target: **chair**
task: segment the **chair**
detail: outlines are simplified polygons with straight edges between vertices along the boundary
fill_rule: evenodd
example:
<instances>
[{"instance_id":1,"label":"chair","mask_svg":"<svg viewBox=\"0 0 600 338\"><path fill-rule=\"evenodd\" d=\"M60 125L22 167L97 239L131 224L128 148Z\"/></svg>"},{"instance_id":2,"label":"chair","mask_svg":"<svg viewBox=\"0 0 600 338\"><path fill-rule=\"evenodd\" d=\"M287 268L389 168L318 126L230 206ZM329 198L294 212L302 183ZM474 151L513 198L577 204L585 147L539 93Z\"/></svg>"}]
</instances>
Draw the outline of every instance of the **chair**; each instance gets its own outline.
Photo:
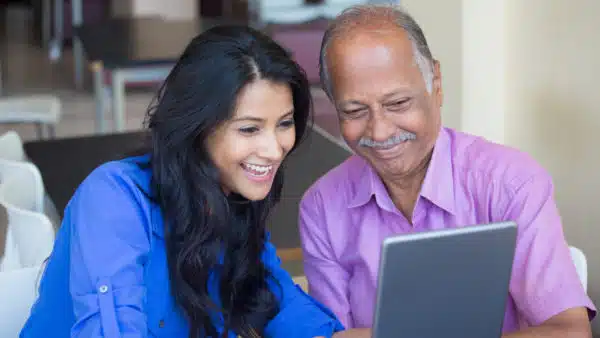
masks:
<instances>
[{"instance_id":1,"label":"chair","mask_svg":"<svg viewBox=\"0 0 600 338\"><path fill-rule=\"evenodd\" d=\"M0 123L34 123L37 127L37 134L38 138L43 138L43 126L47 127L49 137L54 137L55 133L55 127L60 120L62 113L61 101L58 97L51 95L33 95L29 96L20 96L0 98Z\"/></svg>"},{"instance_id":2,"label":"chair","mask_svg":"<svg viewBox=\"0 0 600 338\"><path fill-rule=\"evenodd\" d=\"M4 202L22 209L42 213L44 213L44 187L41 175L38 169L34 164L27 162L19 162L0 159L0 202Z\"/></svg>"},{"instance_id":3,"label":"chair","mask_svg":"<svg viewBox=\"0 0 600 338\"><path fill-rule=\"evenodd\" d=\"M14 131L9 131L0 136L0 160L7 160L24 162L28 162L28 160L24 150L23 143L19 135ZM48 194L44 192L43 204L44 214L46 214L57 229L61 222L60 216L53 202Z\"/></svg>"},{"instance_id":4,"label":"chair","mask_svg":"<svg viewBox=\"0 0 600 338\"><path fill-rule=\"evenodd\" d=\"M50 255L53 248L55 236L54 229L51 222L44 214L21 209L10 204L0 201L0 205L6 209L8 221L8 227L7 238L12 239L14 249L6 250L3 259L14 262L19 262L21 268L33 267L42 264ZM12 263L13 268L6 270L11 271L15 269ZM16 257L11 257L11 255L19 255Z\"/></svg>"},{"instance_id":5,"label":"chair","mask_svg":"<svg viewBox=\"0 0 600 338\"><path fill-rule=\"evenodd\" d=\"M579 249L573 246L569 246L571 256L580 279L585 291L587 292L588 277L587 264L587 260L585 254Z\"/></svg>"},{"instance_id":6,"label":"chair","mask_svg":"<svg viewBox=\"0 0 600 338\"><path fill-rule=\"evenodd\" d=\"M0 268L0 272L11 270L20 269L22 266L14 234L12 230L8 225L8 218L6 214L6 210L1 204L0 207Z\"/></svg>"},{"instance_id":7,"label":"chair","mask_svg":"<svg viewBox=\"0 0 600 338\"><path fill-rule=\"evenodd\" d=\"M13 338L18 337L21 330L30 314L30 310L37 298L38 283L42 272L42 266L39 265L30 267L7 271L0 271L0 299L3 299L0 303L0 337Z\"/></svg>"},{"instance_id":8,"label":"chair","mask_svg":"<svg viewBox=\"0 0 600 338\"><path fill-rule=\"evenodd\" d=\"M25 153L22 140L17 132L12 130L0 135L0 159L4 159L16 161L25 161L26 159Z\"/></svg>"},{"instance_id":9,"label":"chair","mask_svg":"<svg viewBox=\"0 0 600 338\"><path fill-rule=\"evenodd\" d=\"M33 164L25 162L18 162L0 159L0 206L2 211L6 211L7 224L4 224L4 212L0 216L0 222L3 222L1 238L4 248L4 252L0 254L0 271L11 270L16 268L20 268L23 264L21 250L25 250L18 245L20 230L16 229L12 223L19 218L20 211L38 213L46 220L50 221L42 214L44 211L44 190L41 175L37 169ZM54 228L50 222L52 241L54 237ZM41 220L42 227L47 223L43 220ZM34 237L37 236L37 230L34 230ZM41 230L43 235L45 230ZM18 209L16 212L12 209ZM25 243L29 241L24 239Z\"/></svg>"},{"instance_id":10,"label":"chair","mask_svg":"<svg viewBox=\"0 0 600 338\"><path fill-rule=\"evenodd\" d=\"M3 148L2 137L0 137L0 201L3 194L7 195L7 201L23 209L40 212L46 215L57 230L60 225L61 221L60 215L49 195L45 191L42 176L37 167L32 162L26 162L25 154L19 154L23 148L23 144L14 145L14 150L7 150ZM24 158L22 162L17 162L5 159L4 157L11 158ZM5 184L2 180L2 175L8 175L10 181ZM17 134L16 136L9 135L8 139L15 137L20 141ZM19 181L19 177L25 179L25 181ZM21 190L22 186L29 190ZM20 171L25 171L18 174L14 173ZM7 169L9 173L2 173ZM18 193L12 195L14 190ZM41 192L42 196L38 196ZM12 140L8 143L13 143Z\"/></svg>"}]
</instances>

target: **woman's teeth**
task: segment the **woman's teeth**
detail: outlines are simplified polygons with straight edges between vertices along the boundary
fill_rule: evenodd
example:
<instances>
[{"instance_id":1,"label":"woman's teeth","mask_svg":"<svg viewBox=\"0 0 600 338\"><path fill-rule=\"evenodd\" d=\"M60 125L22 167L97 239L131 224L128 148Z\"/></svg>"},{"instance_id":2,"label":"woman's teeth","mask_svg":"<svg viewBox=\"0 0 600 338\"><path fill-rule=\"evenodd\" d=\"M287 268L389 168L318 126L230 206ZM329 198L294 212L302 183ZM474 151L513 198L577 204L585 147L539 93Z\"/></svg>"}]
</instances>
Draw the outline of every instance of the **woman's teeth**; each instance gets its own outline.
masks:
<instances>
[{"instance_id":1,"label":"woman's teeth","mask_svg":"<svg viewBox=\"0 0 600 338\"><path fill-rule=\"evenodd\" d=\"M273 169L273 165L264 166L246 163L242 163L242 167L253 175L258 176L265 176Z\"/></svg>"}]
</instances>

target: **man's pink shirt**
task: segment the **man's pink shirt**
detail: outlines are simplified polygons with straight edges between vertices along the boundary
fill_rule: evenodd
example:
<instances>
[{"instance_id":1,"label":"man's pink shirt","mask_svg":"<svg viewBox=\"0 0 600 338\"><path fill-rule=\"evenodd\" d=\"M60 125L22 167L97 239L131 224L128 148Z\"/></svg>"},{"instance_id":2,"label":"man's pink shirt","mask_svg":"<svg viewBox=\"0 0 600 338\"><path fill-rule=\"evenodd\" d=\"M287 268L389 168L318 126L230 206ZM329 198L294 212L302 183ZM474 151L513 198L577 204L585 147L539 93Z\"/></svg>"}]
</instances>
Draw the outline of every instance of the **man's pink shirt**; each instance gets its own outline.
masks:
<instances>
[{"instance_id":1,"label":"man's pink shirt","mask_svg":"<svg viewBox=\"0 0 600 338\"><path fill-rule=\"evenodd\" d=\"M437 139L429 168L413 213L412 226L395 207L380 178L369 164L359 156L353 156L318 180L306 193L301 202L299 222L304 255L304 265L311 295L332 309L347 328L372 327L381 244L385 237L396 234L466 226L483 223L512 220L518 223L518 237L503 327L503 332L512 332L524 326L536 325L567 309L575 307L587 307L593 317L596 310L583 288L571 259L553 194L553 185L550 175L527 155L516 150L489 142L483 139L442 127Z\"/></svg>"}]
</instances>

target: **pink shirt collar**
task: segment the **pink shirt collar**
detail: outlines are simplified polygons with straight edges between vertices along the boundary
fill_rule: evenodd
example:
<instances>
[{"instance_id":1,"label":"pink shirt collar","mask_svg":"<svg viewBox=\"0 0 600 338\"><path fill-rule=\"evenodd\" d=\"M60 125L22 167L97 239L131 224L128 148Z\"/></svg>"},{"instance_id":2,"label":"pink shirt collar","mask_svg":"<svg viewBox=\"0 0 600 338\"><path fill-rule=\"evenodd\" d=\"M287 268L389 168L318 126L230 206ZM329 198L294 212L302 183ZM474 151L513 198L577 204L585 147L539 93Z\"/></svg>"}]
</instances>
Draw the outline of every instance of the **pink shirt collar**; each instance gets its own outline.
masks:
<instances>
[{"instance_id":1,"label":"pink shirt collar","mask_svg":"<svg viewBox=\"0 0 600 338\"><path fill-rule=\"evenodd\" d=\"M450 136L445 128L441 128L434 147L432 158L423 183L420 196L451 214L455 214L456 206L455 207L454 184L451 157L451 143ZM349 208L356 208L365 205L374 196L377 203L382 209L391 212L396 212L397 210L390 197L380 177L369 163L363 160L363 167L358 171L362 171L359 176L359 182L355 185L356 189L348 205Z\"/></svg>"}]
</instances>

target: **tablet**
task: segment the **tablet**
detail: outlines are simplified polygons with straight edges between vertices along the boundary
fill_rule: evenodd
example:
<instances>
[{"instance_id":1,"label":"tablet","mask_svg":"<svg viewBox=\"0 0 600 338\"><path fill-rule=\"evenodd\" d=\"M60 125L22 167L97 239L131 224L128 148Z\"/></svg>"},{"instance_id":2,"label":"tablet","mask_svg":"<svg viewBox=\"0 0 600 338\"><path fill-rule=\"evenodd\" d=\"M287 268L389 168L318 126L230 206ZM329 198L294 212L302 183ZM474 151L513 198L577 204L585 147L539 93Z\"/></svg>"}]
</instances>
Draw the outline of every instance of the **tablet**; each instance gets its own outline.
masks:
<instances>
[{"instance_id":1,"label":"tablet","mask_svg":"<svg viewBox=\"0 0 600 338\"><path fill-rule=\"evenodd\" d=\"M377 300L373 324L373 338L390 338L394 337L411 338L499 338L501 335L516 242L517 226L513 221L501 223L485 224L388 237L384 240L379 269Z\"/></svg>"}]
</instances>

